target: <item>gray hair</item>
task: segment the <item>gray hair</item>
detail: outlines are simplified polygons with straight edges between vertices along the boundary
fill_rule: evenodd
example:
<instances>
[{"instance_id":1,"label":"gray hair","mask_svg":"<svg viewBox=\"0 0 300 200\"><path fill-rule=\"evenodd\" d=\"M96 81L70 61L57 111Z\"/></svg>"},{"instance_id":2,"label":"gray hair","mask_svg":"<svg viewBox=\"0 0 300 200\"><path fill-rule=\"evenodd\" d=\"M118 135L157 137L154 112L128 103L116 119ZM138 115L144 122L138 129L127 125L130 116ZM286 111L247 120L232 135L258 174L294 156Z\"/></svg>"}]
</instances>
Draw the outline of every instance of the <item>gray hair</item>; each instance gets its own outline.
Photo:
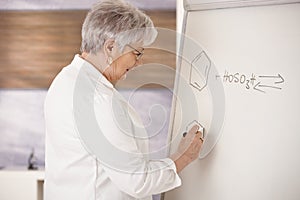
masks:
<instances>
[{"instance_id":1,"label":"gray hair","mask_svg":"<svg viewBox=\"0 0 300 200\"><path fill-rule=\"evenodd\" d=\"M81 51L95 54L97 52L103 47L104 42L108 39L114 39L118 46L120 51L122 52L126 44L140 43L144 46L150 45L155 39L157 35L157 31L154 27L152 20L145 14L135 7L126 2L122 0L104 0L100 2L95 4L88 13L83 24L82 29L82 38Z\"/></svg>"}]
</instances>

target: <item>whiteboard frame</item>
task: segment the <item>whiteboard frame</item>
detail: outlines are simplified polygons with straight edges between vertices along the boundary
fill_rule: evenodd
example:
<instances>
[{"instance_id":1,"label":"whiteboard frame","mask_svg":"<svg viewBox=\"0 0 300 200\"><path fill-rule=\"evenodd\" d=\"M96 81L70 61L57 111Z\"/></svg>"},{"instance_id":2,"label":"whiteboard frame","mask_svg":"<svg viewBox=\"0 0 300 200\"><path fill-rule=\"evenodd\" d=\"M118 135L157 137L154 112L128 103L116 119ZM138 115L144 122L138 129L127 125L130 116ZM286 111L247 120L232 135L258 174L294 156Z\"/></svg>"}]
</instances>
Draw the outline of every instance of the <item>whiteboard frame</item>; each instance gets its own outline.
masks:
<instances>
[{"instance_id":1,"label":"whiteboard frame","mask_svg":"<svg viewBox=\"0 0 300 200\"><path fill-rule=\"evenodd\" d=\"M185 11L194 11L209 10L218 9L233 8L244 7L257 6L276 5L299 3L300 1L298 0L222 0L215 0L211 2L197 3L192 3L191 4L189 0L184 0L184 7Z\"/></svg>"}]
</instances>

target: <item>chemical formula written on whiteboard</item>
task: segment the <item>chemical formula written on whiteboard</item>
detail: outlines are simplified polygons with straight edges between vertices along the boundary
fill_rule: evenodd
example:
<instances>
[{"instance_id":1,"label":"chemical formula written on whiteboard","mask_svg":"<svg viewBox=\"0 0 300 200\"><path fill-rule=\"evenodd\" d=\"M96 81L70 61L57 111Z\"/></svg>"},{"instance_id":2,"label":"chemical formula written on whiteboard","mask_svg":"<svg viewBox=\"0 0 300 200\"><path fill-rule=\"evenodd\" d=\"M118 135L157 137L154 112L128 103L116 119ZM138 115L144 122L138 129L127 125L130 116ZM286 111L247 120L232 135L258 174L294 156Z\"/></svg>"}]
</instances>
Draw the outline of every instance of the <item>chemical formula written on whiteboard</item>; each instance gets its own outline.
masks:
<instances>
[{"instance_id":1,"label":"chemical formula written on whiteboard","mask_svg":"<svg viewBox=\"0 0 300 200\"><path fill-rule=\"evenodd\" d=\"M238 84L240 85L247 90L253 90L264 93L269 89L281 90L282 89L281 84L284 83L284 79L281 74L273 75L257 75L253 73L249 76L239 72L231 73L229 73L226 69L224 73L222 76L218 75L216 75L216 79L220 79L219 78L223 79L223 83L232 84Z\"/></svg>"}]
</instances>

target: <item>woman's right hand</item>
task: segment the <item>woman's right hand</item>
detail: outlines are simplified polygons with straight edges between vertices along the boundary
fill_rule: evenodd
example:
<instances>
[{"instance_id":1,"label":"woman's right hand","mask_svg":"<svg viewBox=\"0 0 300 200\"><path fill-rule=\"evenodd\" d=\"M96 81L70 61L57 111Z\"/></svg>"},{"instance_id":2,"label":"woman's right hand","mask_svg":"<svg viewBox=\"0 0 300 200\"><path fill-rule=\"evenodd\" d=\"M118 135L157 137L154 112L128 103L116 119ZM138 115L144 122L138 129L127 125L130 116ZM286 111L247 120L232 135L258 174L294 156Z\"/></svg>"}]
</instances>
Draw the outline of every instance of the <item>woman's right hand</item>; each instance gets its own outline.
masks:
<instances>
[{"instance_id":1,"label":"woman's right hand","mask_svg":"<svg viewBox=\"0 0 300 200\"><path fill-rule=\"evenodd\" d=\"M176 152L175 153L171 155L171 158L175 163L177 170L177 174L181 171L188 165L192 162L199 157L200 150L203 143L203 137L202 139L203 134L199 131L199 126L195 125L194 125L181 140L178 147Z\"/></svg>"}]
</instances>

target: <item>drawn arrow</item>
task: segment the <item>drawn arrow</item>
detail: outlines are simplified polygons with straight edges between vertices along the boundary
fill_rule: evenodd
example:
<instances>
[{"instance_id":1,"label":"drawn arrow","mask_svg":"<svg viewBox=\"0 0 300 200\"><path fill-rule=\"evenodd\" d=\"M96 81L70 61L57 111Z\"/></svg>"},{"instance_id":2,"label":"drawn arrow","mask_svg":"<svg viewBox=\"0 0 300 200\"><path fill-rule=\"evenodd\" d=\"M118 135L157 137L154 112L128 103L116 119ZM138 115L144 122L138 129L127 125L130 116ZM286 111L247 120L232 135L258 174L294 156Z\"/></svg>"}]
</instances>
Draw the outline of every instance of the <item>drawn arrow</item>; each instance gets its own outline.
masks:
<instances>
[{"instance_id":1,"label":"drawn arrow","mask_svg":"<svg viewBox=\"0 0 300 200\"><path fill-rule=\"evenodd\" d=\"M264 85L259 84L262 82L258 82L253 88L254 89L264 93L266 93L266 92L260 89L258 89L262 87L263 89L263 87L267 88L280 89L281 91L282 88L274 86Z\"/></svg>"},{"instance_id":2,"label":"drawn arrow","mask_svg":"<svg viewBox=\"0 0 300 200\"><path fill-rule=\"evenodd\" d=\"M283 83L284 82L284 78L279 74L276 76L258 76L261 78L275 78L275 79L279 78L280 80L274 83L276 84Z\"/></svg>"},{"instance_id":3,"label":"drawn arrow","mask_svg":"<svg viewBox=\"0 0 300 200\"><path fill-rule=\"evenodd\" d=\"M261 92L266 93L265 91L258 89L260 82L258 82L253 88L253 89Z\"/></svg>"}]
</instances>

